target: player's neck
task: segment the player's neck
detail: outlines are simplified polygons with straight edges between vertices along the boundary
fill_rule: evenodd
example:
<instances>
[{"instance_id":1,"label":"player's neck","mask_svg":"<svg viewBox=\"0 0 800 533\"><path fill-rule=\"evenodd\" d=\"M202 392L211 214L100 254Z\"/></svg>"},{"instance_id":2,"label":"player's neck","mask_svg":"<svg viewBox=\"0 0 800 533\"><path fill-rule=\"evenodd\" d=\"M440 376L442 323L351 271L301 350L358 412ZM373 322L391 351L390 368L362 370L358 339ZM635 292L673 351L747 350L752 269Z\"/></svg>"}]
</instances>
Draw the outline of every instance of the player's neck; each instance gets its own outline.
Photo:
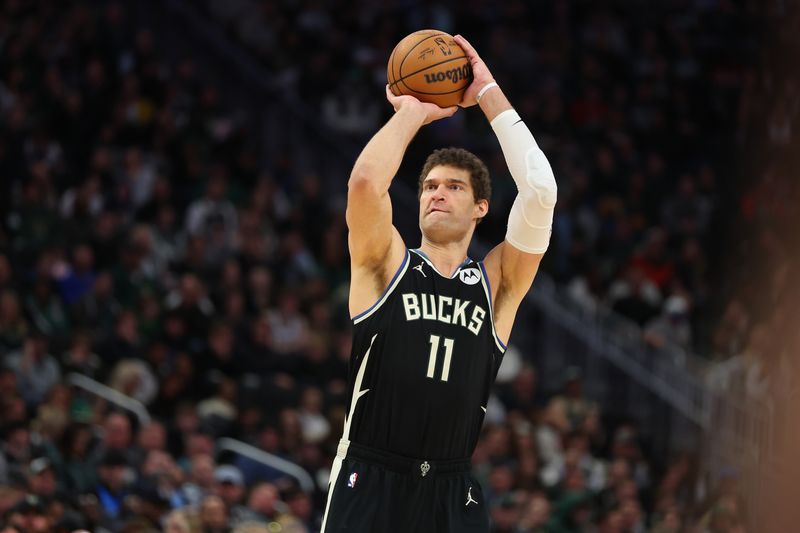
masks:
<instances>
[{"instance_id":1,"label":"player's neck","mask_svg":"<svg viewBox=\"0 0 800 533\"><path fill-rule=\"evenodd\" d=\"M431 242L423 236L421 244L419 248L429 259L440 273L450 278L456 270L461 266L467 257L467 253L469 241L463 242L453 242L444 244Z\"/></svg>"}]
</instances>

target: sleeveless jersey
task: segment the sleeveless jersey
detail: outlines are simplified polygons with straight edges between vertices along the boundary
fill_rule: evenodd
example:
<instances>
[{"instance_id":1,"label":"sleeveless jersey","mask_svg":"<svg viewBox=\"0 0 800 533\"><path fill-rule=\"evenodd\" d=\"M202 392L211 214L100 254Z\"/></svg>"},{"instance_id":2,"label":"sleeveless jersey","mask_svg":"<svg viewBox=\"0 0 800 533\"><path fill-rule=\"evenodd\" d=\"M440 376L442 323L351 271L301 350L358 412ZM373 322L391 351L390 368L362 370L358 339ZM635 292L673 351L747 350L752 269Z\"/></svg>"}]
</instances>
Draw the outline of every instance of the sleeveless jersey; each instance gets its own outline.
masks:
<instances>
[{"instance_id":1,"label":"sleeveless jersey","mask_svg":"<svg viewBox=\"0 0 800 533\"><path fill-rule=\"evenodd\" d=\"M439 460L470 458L477 443L491 387L500 365L505 347L495 334L490 287L483 264L467 259L450 279L439 273L424 253L418 250L407 250L403 263L378 301L369 309L354 318L353 344L349 370L350 404L346 419L343 440L409 457Z\"/></svg>"}]
</instances>

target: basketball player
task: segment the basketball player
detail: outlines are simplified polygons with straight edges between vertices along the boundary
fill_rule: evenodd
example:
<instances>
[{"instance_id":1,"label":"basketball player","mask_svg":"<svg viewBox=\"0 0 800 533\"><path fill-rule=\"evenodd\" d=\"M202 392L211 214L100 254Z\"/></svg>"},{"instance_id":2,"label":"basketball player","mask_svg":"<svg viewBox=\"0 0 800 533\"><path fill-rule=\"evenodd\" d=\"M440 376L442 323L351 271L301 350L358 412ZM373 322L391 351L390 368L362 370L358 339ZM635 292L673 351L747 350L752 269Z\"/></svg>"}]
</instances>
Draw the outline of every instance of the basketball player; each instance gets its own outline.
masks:
<instances>
[{"instance_id":1,"label":"basketball player","mask_svg":"<svg viewBox=\"0 0 800 533\"><path fill-rule=\"evenodd\" d=\"M347 218L352 279L348 304L355 328L350 373L351 398L342 438L332 470L322 533L488 533L489 519L481 488L470 474L470 458L477 443L491 387L503 356L518 306L531 285L549 241L557 187L547 159L475 50L460 36L455 37L471 61L474 79L463 97L462 108L478 104L492 126L519 191L509 216L506 238L480 262L466 256L476 223L489 211L490 187L487 166L466 150L448 148L434 152L423 167L419 183L421 246L410 251L392 224L392 208L388 191L409 142L423 125L453 114L457 107L443 109L410 96L394 96L387 87L387 97L396 113L368 143L355 163L348 185Z\"/></svg>"}]
</instances>

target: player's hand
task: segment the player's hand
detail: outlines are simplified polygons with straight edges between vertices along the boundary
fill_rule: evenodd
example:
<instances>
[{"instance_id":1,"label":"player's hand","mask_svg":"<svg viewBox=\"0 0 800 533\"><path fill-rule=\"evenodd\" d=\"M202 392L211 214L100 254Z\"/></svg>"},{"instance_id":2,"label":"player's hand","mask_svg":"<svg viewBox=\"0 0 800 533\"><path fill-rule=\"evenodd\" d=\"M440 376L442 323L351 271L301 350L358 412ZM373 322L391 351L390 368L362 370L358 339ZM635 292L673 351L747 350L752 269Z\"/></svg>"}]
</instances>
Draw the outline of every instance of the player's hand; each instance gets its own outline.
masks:
<instances>
[{"instance_id":1,"label":"player's hand","mask_svg":"<svg viewBox=\"0 0 800 533\"><path fill-rule=\"evenodd\" d=\"M467 88L461 103L458 105L466 108L477 104L476 96L479 90L489 83L493 82L494 78L486 65L472 45L461 35L455 35L454 38L464 51L470 61L472 69L473 79L472 83Z\"/></svg>"},{"instance_id":2,"label":"player's hand","mask_svg":"<svg viewBox=\"0 0 800 533\"><path fill-rule=\"evenodd\" d=\"M436 120L449 117L453 115L458 110L458 106L454 106L443 108L431 103L423 102L411 95L393 95L387 83L386 88L386 97L396 112L405 107L411 107L425 117L423 124L428 124Z\"/></svg>"}]
</instances>

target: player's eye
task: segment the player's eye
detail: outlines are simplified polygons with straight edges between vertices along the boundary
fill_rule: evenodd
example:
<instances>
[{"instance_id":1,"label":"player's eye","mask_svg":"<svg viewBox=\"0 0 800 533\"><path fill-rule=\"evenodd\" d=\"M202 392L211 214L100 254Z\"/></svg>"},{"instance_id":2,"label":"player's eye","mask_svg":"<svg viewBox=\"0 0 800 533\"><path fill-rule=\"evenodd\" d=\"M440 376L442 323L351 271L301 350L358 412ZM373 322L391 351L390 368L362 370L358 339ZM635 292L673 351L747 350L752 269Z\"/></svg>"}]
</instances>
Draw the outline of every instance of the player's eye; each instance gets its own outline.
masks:
<instances>
[{"instance_id":1,"label":"player's eye","mask_svg":"<svg viewBox=\"0 0 800 533\"><path fill-rule=\"evenodd\" d=\"M451 190L462 190L462 186L457 184L451 184L450 187Z\"/></svg>"}]
</instances>

